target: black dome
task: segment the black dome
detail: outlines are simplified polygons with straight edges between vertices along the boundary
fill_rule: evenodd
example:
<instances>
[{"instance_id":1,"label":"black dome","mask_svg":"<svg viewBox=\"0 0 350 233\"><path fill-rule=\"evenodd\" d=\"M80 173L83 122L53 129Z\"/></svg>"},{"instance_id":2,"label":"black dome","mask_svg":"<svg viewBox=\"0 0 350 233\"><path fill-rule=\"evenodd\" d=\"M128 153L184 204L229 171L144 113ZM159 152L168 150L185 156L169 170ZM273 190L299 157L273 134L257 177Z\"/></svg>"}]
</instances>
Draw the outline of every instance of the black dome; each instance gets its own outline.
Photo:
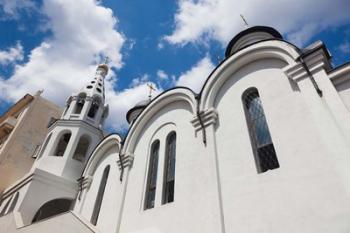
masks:
<instances>
[{"instance_id":1,"label":"black dome","mask_svg":"<svg viewBox=\"0 0 350 233\"><path fill-rule=\"evenodd\" d=\"M263 26L254 26L242 31L235 36L229 43L226 49L225 56L226 58L233 54L239 50L250 45L262 40L271 39L275 38L278 39L283 39L282 35L275 29L271 27Z\"/></svg>"}]
</instances>

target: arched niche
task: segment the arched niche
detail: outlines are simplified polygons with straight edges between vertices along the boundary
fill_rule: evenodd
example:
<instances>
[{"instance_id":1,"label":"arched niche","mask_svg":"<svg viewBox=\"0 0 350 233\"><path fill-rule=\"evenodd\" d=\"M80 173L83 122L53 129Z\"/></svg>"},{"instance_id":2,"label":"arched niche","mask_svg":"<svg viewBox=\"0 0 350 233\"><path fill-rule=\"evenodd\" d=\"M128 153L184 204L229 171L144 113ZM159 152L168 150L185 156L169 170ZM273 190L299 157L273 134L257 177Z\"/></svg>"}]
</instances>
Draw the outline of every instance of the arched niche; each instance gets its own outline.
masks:
<instances>
[{"instance_id":1,"label":"arched niche","mask_svg":"<svg viewBox=\"0 0 350 233\"><path fill-rule=\"evenodd\" d=\"M82 135L79 139L79 140L73 155L73 159L80 161L84 161L87 155L87 153L89 149L91 141L91 137L87 135Z\"/></svg>"},{"instance_id":2,"label":"arched niche","mask_svg":"<svg viewBox=\"0 0 350 233\"><path fill-rule=\"evenodd\" d=\"M68 130L63 132L62 132L58 138L54 152L54 156L62 157L64 155L70 140L72 135L72 132Z\"/></svg>"},{"instance_id":3,"label":"arched niche","mask_svg":"<svg viewBox=\"0 0 350 233\"><path fill-rule=\"evenodd\" d=\"M63 198L61 199L57 199L51 200L42 205L37 211L35 215L32 220L32 223L34 223L53 216L69 211L71 208L73 200L71 199L67 199Z\"/></svg>"}]
</instances>

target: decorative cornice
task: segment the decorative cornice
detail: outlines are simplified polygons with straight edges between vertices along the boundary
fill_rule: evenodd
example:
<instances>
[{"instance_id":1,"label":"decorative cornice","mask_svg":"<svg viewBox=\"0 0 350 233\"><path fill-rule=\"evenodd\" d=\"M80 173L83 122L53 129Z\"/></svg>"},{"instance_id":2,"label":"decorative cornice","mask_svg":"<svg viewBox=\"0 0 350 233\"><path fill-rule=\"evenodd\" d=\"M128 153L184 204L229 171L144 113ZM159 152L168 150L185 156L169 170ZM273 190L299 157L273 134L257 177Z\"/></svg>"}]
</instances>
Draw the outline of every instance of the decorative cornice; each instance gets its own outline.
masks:
<instances>
[{"instance_id":1,"label":"decorative cornice","mask_svg":"<svg viewBox=\"0 0 350 233\"><path fill-rule=\"evenodd\" d=\"M308 54L304 57L303 58L310 72L313 74L323 69L329 70L330 66L328 58L325 53L322 49L319 49L314 52ZM308 73L301 62L297 62L293 64L288 66L287 66L283 69L284 73L288 76L288 78L295 82L298 82L304 79L309 77Z\"/></svg>"},{"instance_id":2,"label":"decorative cornice","mask_svg":"<svg viewBox=\"0 0 350 233\"><path fill-rule=\"evenodd\" d=\"M117 163L119 170L122 170L126 168L131 168L133 164L134 159L134 155L132 154L125 154L120 156L121 160L118 160Z\"/></svg>"},{"instance_id":3,"label":"decorative cornice","mask_svg":"<svg viewBox=\"0 0 350 233\"><path fill-rule=\"evenodd\" d=\"M335 86L339 85L350 80L350 62L336 68L328 73L329 77L329 78Z\"/></svg>"},{"instance_id":4,"label":"decorative cornice","mask_svg":"<svg viewBox=\"0 0 350 233\"><path fill-rule=\"evenodd\" d=\"M195 131L197 131L201 130L201 124L200 120L203 124L205 128L206 127L212 124L216 124L216 123L218 119L218 114L216 110L217 109L211 108L201 113L200 112L200 116L201 120L199 118L198 116L194 117L191 121L192 124L195 129Z\"/></svg>"},{"instance_id":5,"label":"decorative cornice","mask_svg":"<svg viewBox=\"0 0 350 233\"><path fill-rule=\"evenodd\" d=\"M87 122L83 120L76 120L68 119L70 120L63 119L59 119L52 123L48 129L50 131L52 131L53 128L57 126L69 126L69 127L73 126L80 127L84 127L89 130L93 130L92 132L98 131L102 137L103 135L103 131L100 129Z\"/></svg>"}]
</instances>

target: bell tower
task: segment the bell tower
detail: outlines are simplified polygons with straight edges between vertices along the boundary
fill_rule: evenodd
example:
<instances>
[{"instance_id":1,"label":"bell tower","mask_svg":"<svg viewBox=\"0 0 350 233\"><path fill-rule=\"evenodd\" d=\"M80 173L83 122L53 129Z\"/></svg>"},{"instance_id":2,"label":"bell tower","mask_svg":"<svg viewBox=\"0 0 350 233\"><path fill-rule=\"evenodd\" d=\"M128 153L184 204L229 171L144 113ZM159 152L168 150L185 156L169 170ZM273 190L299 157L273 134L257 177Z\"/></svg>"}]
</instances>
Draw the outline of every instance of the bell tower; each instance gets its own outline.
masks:
<instances>
[{"instance_id":1,"label":"bell tower","mask_svg":"<svg viewBox=\"0 0 350 233\"><path fill-rule=\"evenodd\" d=\"M79 91L71 96L67 99L66 106L61 118L57 120L50 126L50 130L42 146L41 151L32 169L40 169L67 179L74 180L79 178L90 154L95 147L103 137L102 126L108 114L108 105L105 104L104 79L108 72L108 67L106 63L98 65L94 78Z\"/></svg>"},{"instance_id":2,"label":"bell tower","mask_svg":"<svg viewBox=\"0 0 350 233\"><path fill-rule=\"evenodd\" d=\"M19 216L20 225L24 226L40 220L69 210L76 197L79 188L78 181L87 162L91 153L99 142L103 139L104 135L102 130L104 122L108 114L108 107L105 103L104 79L109 69L106 63L97 66L96 72L92 80L79 91L68 98L64 112L60 119L55 120L49 127L49 132L43 144L35 162L30 172L16 185L11 189L15 190L21 198L17 206L14 211L18 212Z\"/></svg>"}]
</instances>

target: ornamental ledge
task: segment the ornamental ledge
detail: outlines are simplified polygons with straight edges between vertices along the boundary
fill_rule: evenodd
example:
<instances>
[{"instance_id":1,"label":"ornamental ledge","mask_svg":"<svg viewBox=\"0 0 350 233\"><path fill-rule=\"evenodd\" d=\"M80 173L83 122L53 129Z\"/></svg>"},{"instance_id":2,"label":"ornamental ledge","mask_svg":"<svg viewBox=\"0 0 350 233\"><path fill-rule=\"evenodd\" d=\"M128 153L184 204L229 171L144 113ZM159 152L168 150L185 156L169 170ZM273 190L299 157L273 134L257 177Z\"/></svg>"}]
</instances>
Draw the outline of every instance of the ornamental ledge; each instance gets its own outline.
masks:
<instances>
[{"instance_id":1,"label":"ornamental ledge","mask_svg":"<svg viewBox=\"0 0 350 233\"><path fill-rule=\"evenodd\" d=\"M327 69L329 68L329 64L327 58L322 50L318 50L304 58L304 60L311 74L313 74L323 69ZM298 82L309 77L309 76L302 63L300 62L295 62L297 63L288 66L283 69L284 72L291 81Z\"/></svg>"},{"instance_id":2,"label":"ornamental ledge","mask_svg":"<svg viewBox=\"0 0 350 233\"><path fill-rule=\"evenodd\" d=\"M122 170L126 168L131 168L133 164L134 159L134 155L130 154L125 154L127 155L121 155L121 160L118 160L117 163L119 170Z\"/></svg>"},{"instance_id":3,"label":"ornamental ledge","mask_svg":"<svg viewBox=\"0 0 350 233\"><path fill-rule=\"evenodd\" d=\"M195 129L195 131L198 131L202 129L202 124L205 128L213 124L214 126L217 122L218 118L218 113L216 109L212 108L200 113L200 115L201 121L200 120L198 116L194 117L191 121L191 123ZM201 122L202 121L202 123Z\"/></svg>"},{"instance_id":4,"label":"ornamental ledge","mask_svg":"<svg viewBox=\"0 0 350 233\"><path fill-rule=\"evenodd\" d=\"M84 177L81 182L81 190L88 189L89 189L93 180L94 179L90 176L86 176L88 177Z\"/></svg>"}]
</instances>

